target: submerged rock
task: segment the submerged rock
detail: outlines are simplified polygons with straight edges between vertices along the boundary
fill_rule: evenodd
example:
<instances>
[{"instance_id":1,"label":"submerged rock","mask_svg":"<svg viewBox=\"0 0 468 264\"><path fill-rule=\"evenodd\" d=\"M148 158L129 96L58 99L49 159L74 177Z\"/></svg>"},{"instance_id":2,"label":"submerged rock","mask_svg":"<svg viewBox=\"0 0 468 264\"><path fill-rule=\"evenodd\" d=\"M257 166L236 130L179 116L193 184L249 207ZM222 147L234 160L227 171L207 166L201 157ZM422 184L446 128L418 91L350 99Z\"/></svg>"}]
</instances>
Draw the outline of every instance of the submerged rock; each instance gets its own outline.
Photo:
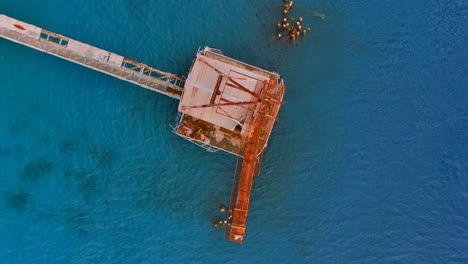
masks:
<instances>
[{"instance_id":1,"label":"submerged rock","mask_svg":"<svg viewBox=\"0 0 468 264\"><path fill-rule=\"evenodd\" d=\"M59 150L61 154L69 154L77 150L77 143L71 140L64 140L66 141L62 141L59 145Z\"/></svg>"},{"instance_id":2,"label":"submerged rock","mask_svg":"<svg viewBox=\"0 0 468 264\"><path fill-rule=\"evenodd\" d=\"M53 163L42 157L40 158L34 159L27 162L24 166L21 173L21 177L23 180L30 181L34 181L43 176L52 172L54 167Z\"/></svg>"},{"instance_id":3,"label":"submerged rock","mask_svg":"<svg viewBox=\"0 0 468 264\"><path fill-rule=\"evenodd\" d=\"M29 194L21 191L19 192L5 192L4 195L4 201L7 207L20 211L24 211L28 203L29 199Z\"/></svg>"}]
</instances>

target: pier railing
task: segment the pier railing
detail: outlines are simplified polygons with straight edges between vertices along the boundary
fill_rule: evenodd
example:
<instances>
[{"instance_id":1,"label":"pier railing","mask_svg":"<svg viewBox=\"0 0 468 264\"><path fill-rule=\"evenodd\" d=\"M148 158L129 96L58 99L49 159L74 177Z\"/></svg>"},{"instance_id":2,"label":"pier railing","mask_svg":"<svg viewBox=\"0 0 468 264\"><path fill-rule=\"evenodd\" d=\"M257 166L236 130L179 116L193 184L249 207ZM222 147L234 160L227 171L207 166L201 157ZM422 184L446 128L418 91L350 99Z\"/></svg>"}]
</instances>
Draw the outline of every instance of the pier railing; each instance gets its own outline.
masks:
<instances>
[{"instance_id":1,"label":"pier railing","mask_svg":"<svg viewBox=\"0 0 468 264\"><path fill-rule=\"evenodd\" d=\"M10 24L14 20L2 15L0 23L0 37L4 38L35 49L67 60L121 79L177 99L181 97L184 79L172 74L166 73L153 68L141 63L136 62L113 53L102 50L43 29L18 21L18 24ZM30 32L34 30L41 30L37 38ZM69 48L73 45L76 48Z\"/></svg>"}]
</instances>

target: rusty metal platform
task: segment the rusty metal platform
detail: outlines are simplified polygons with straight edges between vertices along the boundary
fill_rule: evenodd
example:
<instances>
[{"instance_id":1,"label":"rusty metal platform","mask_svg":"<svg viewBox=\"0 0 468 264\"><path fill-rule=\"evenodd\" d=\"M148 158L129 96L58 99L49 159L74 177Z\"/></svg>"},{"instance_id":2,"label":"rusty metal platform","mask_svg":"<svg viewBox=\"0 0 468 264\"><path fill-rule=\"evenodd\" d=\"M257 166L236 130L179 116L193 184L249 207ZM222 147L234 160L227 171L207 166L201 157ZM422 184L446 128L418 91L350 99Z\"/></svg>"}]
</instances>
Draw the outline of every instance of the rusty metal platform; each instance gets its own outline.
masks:
<instances>
[{"instance_id":1,"label":"rusty metal platform","mask_svg":"<svg viewBox=\"0 0 468 264\"><path fill-rule=\"evenodd\" d=\"M283 98L286 87L280 75L237 61L209 48L203 48L197 55L193 63L185 84L184 91L179 107L180 118L175 133L209 150L218 149L237 155L238 159L229 204L227 220L222 223L226 225L225 237L233 242L242 243L244 238L253 180L254 176L259 174L262 156L267 144L280 109L283 103Z\"/></svg>"},{"instance_id":2,"label":"rusty metal platform","mask_svg":"<svg viewBox=\"0 0 468 264\"><path fill-rule=\"evenodd\" d=\"M284 91L281 77L276 73L260 69L225 56L218 51L210 48L203 48L197 53L185 84L183 96L179 105L180 118L177 122L177 126L174 132L188 140L209 149L222 150L243 158L246 140L252 132L252 125L261 108L266 102L261 103L263 99L281 102ZM266 147L271 131L276 120L279 109L279 104L265 114L265 128L261 134L258 143L260 147L259 154Z\"/></svg>"}]
</instances>

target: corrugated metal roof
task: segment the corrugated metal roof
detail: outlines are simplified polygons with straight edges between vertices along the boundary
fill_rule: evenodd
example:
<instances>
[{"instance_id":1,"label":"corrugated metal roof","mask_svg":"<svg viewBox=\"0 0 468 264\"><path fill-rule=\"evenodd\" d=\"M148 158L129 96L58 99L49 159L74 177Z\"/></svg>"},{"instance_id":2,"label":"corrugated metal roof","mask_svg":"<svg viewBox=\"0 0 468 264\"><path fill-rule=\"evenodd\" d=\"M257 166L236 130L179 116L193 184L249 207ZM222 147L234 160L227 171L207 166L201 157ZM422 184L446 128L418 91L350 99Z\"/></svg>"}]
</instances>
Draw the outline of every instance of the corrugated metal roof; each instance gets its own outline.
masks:
<instances>
[{"instance_id":1,"label":"corrugated metal roof","mask_svg":"<svg viewBox=\"0 0 468 264\"><path fill-rule=\"evenodd\" d=\"M256 99L251 93L259 93L262 88L264 83L269 81L268 74L259 74L244 68L238 67L233 63L229 63L229 60L222 61L199 54L198 54L187 79L185 84L183 97L179 106L179 111L194 117L230 130L234 130L237 125L242 124L245 120L247 115L255 110L256 104L236 105L220 105L228 103L250 102ZM251 92L236 88L239 85ZM205 107L194 107L205 105ZM217 94L213 95L214 91Z\"/></svg>"}]
</instances>

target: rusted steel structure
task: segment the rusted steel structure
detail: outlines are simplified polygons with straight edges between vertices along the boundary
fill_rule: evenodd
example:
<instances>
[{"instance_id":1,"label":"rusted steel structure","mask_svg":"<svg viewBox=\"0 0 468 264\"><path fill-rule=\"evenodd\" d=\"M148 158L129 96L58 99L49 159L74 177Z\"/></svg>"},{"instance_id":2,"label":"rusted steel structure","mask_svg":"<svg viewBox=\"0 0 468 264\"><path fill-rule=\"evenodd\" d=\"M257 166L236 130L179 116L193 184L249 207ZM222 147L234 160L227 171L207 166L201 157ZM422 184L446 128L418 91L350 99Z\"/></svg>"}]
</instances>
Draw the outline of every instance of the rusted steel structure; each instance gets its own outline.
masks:
<instances>
[{"instance_id":1,"label":"rusted steel structure","mask_svg":"<svg viewBox=\"0 0 468 264\"><path fill-rule=\"evenodd\" d=\"M253 180L254 176L259 174L262 156L283 101L285 86L281 76L274 72L269 72L225 56L219 50L208 48L199 50L192 64L187 78L182 78L115 54L0 14L0 37L10 40L35 49L73 62L180 100L176 124L173 128L174 133L212 152L222 150L238 156L237 164L227 213L225 237L233 242L242 243L245 234L246 222Z\"/></svg>"},{"instance_id":2,"label":"rusted steel structure","mask_svg":"<svg viewBox=\"0 0 468 264\"><path fill-rule=\"evenodd\" d=\"M180 119L176 128L175 132L181 136L210 150L220 149L239 156L228 209L228 222L226 226L225 237L234 242L241 243L244 237L252 184L254 175L258 175L262 156L283 101L285 86L279 74L266 71L224 56L220 51L206 48L198 52L194 60L184 87L184 92L179 105Z\"/></svg>"}]
</instances>

